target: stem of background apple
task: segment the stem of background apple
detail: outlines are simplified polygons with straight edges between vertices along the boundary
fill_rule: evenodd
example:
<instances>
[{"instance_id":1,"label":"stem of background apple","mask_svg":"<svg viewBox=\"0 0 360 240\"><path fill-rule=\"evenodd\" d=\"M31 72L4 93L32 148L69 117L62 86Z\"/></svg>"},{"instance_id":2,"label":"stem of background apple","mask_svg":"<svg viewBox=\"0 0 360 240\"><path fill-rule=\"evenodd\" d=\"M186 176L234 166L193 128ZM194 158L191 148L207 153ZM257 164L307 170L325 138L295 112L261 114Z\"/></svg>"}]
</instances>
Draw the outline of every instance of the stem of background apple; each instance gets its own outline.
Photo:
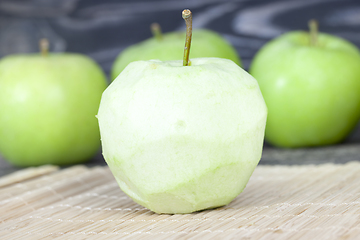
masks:
<instances>
[{"instance_id":1,"label":"stem of background apple","mask_svg":"<svg viewBox=\"0 0 360 240\"><path fill-rule=\"evenodd\" d=\"M153 35L157 41L161 41L162 39L162 33L160 25L157 23L152 23L150 27L151 29L151 31Z\"/></svg>"},{"instance_id":2,"label":"stem of background apple","mask_svg":"<svg viewBox=\"0 0 360 240\"><path fill-rule=\"evenodd\" d=\"M186 23L186 36L184 52L183 61L183 66L189 66L189 56L191 43L192 35L192 13L189 9L185 9L182 13L182 16Z\"/></svg>"},{"instance_id":3,"label":"stem of background apple","mask_svg":"<svg viewBox=\"0 0 360 240\"><path fill-rule=\"evenodd\" d=\"M42 56L45 57L48 55L49 47L49 41L45 38L44 38L39 41L39 45L40 51Z\"/></svg>"},{"instance_id":4,"label":"stem of background apple","mask_svg":"<svg viewBox=\"0 0 360 240\"><path fill-rule=\"evenodd\" d=\"M318 42L318 22L316 20L312 19L313 20L310 20L308 24L310 32L310 45L312 46L316 46Z\"/></svg>"}]
</instances>

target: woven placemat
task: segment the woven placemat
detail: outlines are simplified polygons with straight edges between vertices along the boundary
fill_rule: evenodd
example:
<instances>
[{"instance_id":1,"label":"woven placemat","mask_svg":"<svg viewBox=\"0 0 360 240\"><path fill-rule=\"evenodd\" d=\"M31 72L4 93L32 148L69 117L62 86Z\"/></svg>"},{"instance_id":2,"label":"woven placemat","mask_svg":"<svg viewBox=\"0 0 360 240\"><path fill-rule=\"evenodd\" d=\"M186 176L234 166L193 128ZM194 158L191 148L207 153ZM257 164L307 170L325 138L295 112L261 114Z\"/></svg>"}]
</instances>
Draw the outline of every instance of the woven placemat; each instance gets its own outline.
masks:
<instances>
[{"instance_id":1,"label":"woven placemat","mask_svg":"<svg viewBox=\"0 0 360 240\"><path fill-rule=\"evenodd\" d=\"M182 215L158 215L136 204L121 191L107 167L88 168L84 166L77 166L55 172L53 168L46 174L40 168L33 171L41 172L40 176L28 178L21 182L17 181L0 188L0 239L160 239L328 239L360 239L360 162L351 162L343 165L327 164L323 165L285 166L258 166L244 191L230 204L221 208ZM29 169L24 173L29 175ZM18 171L17 176L22 174Z\"/></svg>"}]
</instances>

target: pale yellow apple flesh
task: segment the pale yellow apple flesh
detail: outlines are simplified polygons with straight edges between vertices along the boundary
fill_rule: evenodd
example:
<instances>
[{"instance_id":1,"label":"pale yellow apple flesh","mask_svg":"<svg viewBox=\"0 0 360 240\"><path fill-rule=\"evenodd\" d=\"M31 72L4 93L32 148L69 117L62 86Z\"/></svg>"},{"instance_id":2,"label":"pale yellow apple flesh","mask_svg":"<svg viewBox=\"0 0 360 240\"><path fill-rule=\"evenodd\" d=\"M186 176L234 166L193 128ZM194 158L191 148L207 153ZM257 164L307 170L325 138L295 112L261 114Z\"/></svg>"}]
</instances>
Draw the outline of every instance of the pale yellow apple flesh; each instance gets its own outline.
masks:
<instances>
[{"instance_id":1,"label":"pale yellow apple flesh","mask_svg":"<svg viewBox=\"0 0 360 240\"><path fill-rule=\"evenodd\" d=\"M103 93L98 116L104 157L122 190L138 203L157 213L186 213L226 205L242 192L261 157L267 109L256 80L232 61L218 58L200 58L191 60L191 66L182 66L182 61L173 61L163 62L155 60L134 62L128 65L118 77Z\"/></svg>"}]
</instances>

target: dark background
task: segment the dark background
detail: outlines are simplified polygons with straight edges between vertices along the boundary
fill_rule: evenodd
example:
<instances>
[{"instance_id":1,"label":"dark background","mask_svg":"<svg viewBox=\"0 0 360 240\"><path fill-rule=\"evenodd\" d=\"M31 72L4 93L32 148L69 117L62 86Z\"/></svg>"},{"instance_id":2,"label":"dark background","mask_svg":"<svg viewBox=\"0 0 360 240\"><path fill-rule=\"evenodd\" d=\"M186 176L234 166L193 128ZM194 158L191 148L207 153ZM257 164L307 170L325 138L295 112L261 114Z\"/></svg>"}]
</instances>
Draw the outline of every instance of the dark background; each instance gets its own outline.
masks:
<instances>
[{"instance_id":1,"label":"dark background","mask_svg":"<svg viewBox=\"0 0 360 240\"><path fill-rule=\"evenodd\" d=\"M0 57L15 53L25 53L38 51L38 39L45 37L51 41L51 51L60 52L66 51L87 54L100 64L108 75L115 57L126 47L152 36L148 26L154 22L158 22L164 32L184 29L185 25L180 12L186 8L192 9L193 15L193 28L207 28L217 31L230 41L240 54L245 68L247 70L254 55L262 45L271 39L285 32L293 30L306 30L308 20L314 18L318 20L321 31L343 37L360 47L360 1L351 0L241 0L129 0L0 0ZM273 148L265 144L264 154L260 164L300 164L334 162L342 163L347 161L360 159L360 127L357 127L345 142L337 145L319 148L299 149L294 150ZM0 176L16 170L0 158ZM100 152L89 164L104 164Z\"/></svg>"}]
</instances>

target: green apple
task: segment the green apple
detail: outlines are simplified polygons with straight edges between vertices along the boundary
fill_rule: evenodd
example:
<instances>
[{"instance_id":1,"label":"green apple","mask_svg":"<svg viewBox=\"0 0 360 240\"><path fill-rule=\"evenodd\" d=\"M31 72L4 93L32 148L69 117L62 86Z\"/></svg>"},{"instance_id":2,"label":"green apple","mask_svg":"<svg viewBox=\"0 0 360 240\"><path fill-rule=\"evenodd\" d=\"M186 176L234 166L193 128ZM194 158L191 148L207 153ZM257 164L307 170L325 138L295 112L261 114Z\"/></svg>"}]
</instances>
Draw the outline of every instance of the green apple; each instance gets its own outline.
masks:
<instances>
[{"instance_id":1,"label":"green apple","mask_svg":"<svg viewBox=\"0 0 360 240\"><path fill-rule=\"evenodd\" d=\"M50 53L45 55L35 54L12 55L4 58L0 61L0 151L6 160L18 166L26 166L46 164L71 164L85 161L94 155L100 147L100 138L96 115L99 105L102 92L107 86L105 75L96 63L85 55L66 53Z\"/></svg>"},{"instance_id":2,"label":"green apple","mask_svg":"<svg viewBox=\"0 0 360 240\"><path fill-rule=\"evenodd\" d=\"M166 61L154 60L131 62L103 93L97 117L99 122L102 143L103 155L121 189L136 202L157 213L189 213L200 210L226 205L242 192L261 157L267 112L265 103L256 80L231 60L219 58L196 58L189 61L189 53L191 38L191 10L183 10L183 17L187 24L186 42L183 60Z\"/></svg>"},{"instance_id":3,"label":"green apple","mask_svg":"<svg viewBox=\"0 0 360 240\"><path fill-rule=\"evenodd\" d=\"M163 34L161 38L155 37L146 40L127 48L119 54L114 63L112 69L112 79L115 79L124 68L131 62L139 60L145 60L158 59L163 61L172 60L180 60L182 55L184 45L185 31L180 31ZM193 32L193 37L191 53L192 58L207 57L214 57L230 59L240 66L241 62L235 48L234 48L219 34L210 30L200 29Z\"/></svg>"},{"instance_id":4,"label":"green apple","mask_svg":"<svg viewBox=\"0 0 360 240\"><path fill-rule=\"evenodd\" d=\"M242 192L261 157L267 112L266 106L258 85L255 79L231 60L219 58L196 58L189 61L189 53L191 38L191 11L183 10L183 16L187 23L186 45L183 60L166 61L154 60L131 62L103 93L97 117L99 122L102 143L103 155L121 189L136 202L157 213L187 213L226 205Z\"/></svg>"},{"instance_id":5,"label":"green apple","mask_svg":"<svg viewBox=\"0 0 360 240\"><path fill-rule=\"evenodd\" d=\"M343 140L352 130L358 122L360 115L360 55L358 49L351 43L341 38L323 33L316 33L315 27L311 34L303 31L295 31L284 34L268 43L256 54L249 72L257 79L269 111L266 128L265 139L272 145L283 147L302 147L334 144Z\"/></svg>"}]
</instances>

